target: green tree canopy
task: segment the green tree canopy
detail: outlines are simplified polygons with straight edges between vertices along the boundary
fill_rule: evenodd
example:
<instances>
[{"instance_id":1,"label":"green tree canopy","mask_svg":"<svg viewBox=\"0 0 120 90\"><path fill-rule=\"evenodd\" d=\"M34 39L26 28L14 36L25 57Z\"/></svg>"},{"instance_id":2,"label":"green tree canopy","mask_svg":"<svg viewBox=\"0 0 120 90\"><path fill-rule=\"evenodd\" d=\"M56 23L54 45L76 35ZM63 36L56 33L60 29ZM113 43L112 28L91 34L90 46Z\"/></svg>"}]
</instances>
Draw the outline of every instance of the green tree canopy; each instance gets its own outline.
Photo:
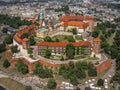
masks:
<instances>
[{"instance_id":1,"label":"green tree canopy","mask_svg":"<svg viewBox=\"0 0 120 90\"><path fill-rule=\"evenodd\" d=\"M30 45L35 45L36 43L35 38L34 40L34 36L30 36Z\"/></svg>"},{"instance_id":2,"label":"green tree canopy","mask_svg":"<svg viewBox=\"0 0 120 90\"><path fill-rule=\"evenodd\" d=\"M73 74L70 78L70 83L74 85L77 85L78 84L77 77L74 75Z\"/></svg>"},{"instance_id":3,"label":"green tree canopy","mask_svg":"<svg viewBox=\"0 0 120 90\"><path fill-rule=\"evenodd\" d=\"M46 49L45 52L45 56L46 58L50 58L51 54L51 51L48 49Z\"/></svg>"},{"instance_id":4,"label":"green tree canopy","mask_svg":"<svg viewBox=\"0 0 120 90\"><path fill-rule=\"evenodd\" d=\"M76 35L78 33L76 28L73 28L72 31L73 35Z\"/></svg>"},{"instance_id":5,"label":"green tree canopy","mask_svg":"<svg viewBox=\"0 0 120 90\"><path fill-rule=\"evenodd\" d=\"M2 32L6 34L7 34L8 29L7 28L3 28Z\"/></svg>"},{"instance_id":6,"label":"green tree canopy","mask_svg":"<svg viewBox=\"0 0 120 90\"><path fill-rule=\"evenodd\" d=\"M6 59L3 64L4 69L5 68L8 68L10 66L10 62Z\"/></svg>"},{"instance_id":7,"label":"green tree canopy","mask_svg":"<svg viewBox=\"0 0 120 90\"><path fill-rule=\"evenodd\" d=\"M20 38L22 39L27 38L28 38L29 34L27 33L23 33Z\"/></svg>"},{"instance_id":8,"label":"green tree canopy","mask_svg":"<svg viewBox=\"0 0 120 90\"><path fill-rule=\"evenodd\" d=\"M6 50L5 44L3 43L1 44L0 45L0 52L2 52Z\"/></svg>"},{"instance_id":9,"label":"green tree canopy","mask_svg":"<svg viewBox=\"0 0 120 90\"><path fill-rule=\"evenodd\" d=\"M18 53L19 52L18 47L17 45L12 45L14 46L10 46L12 47L10 48L12 53Z\"/></svg>"},{"instance_id":10,"label":"green tree canopy","mask_svg":"<svg viewBox=\"0 0 120 90\"><path fill-rule=\"evenodd\" d=\"M48 88L53 90L54 89L56 88L57 84L55 80L51 78L51 79L48 80L47 86Z\"/></svg>"},{"instance_id":11,"label":"green tree canopy","mask_svg":"<svg viewBox=\"0 0 120 90\"><path fill-rule=\"evenodd\" d=\"M104 84L104 80L102 79L98 79L97 84L99 86L103 86Z\"/></svg>"},{"instance_id":12,"label":"green tree canopy","mask_svg":"<svg viewBox=\"0 0 120 90\"><path fill-rule=\"evenodd\" d=\"M68 44L66 47L66 55L68 58L69 59L73 59L75 54L75 48L72 44Z\"/></svg>"},{"instance_id":13,"label":"green tree canopy","mask_svg":"<svg viewBox=\"0 0 120 90\"><path fill-rule=\"evenodd\" d=\"M12 44L13 42L13 36L12 35L8 35L4 38L4 42L7 44Z\"/></svg>"},{"instance_id":14,"label":"green tree canopy","mask_svg":"<svg viewBox=\"0 0 120 90\"><path fill-rule=\"evenodd\" d=\"M44 39L44 41L48 42L52 42L52 38L48 36L47 35Z\"/></svg>"},{"instance_id":15,"label":"green tree canopy","mask_svg":"<svg viewBox=\"0 0 120 90\"><path fill-rule=\"evenodd\" d=\"M39 76L41 78L49 78L53 77L53 73L51 69L49 69L46 67L44 68L42 64L37 64L35 70L34 69L34 74Z\"/></svg>"},{"instance_id":16,"label":"green tree canopy","mask_svg":"<svg viewBox=\"0 0 120 90\"><path fill-rule=\"evenodd\" d=\"M28 67L28 66L21 61L18 61L15 66L16 66L16 67L19 73L20 72L23 74L27 74L29 72Z\"/></svg>"},{"instance_id":17,"label":"green tree canopy","mask_svg":"<svg viewBox=\"0 0 120 90\"><path fill-rule=\"evenodd\" d=\"M33 49L32 48L28 48L27 51L28 54L32 54L33 53Z\"/></svg>"}]
</instances>

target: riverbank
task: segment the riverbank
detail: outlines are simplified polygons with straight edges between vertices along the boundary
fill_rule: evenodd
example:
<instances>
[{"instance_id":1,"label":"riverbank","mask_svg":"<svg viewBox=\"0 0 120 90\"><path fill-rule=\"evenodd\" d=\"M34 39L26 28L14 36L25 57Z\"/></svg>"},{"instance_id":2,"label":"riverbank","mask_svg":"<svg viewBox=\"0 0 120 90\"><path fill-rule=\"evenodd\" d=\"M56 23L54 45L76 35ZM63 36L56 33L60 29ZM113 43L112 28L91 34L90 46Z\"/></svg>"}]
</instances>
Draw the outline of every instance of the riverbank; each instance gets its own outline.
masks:
<instances>
[{"instance_id":1,"label":"riverbank","mask_svg":"<svg viewBox=\"0 0 120 90\"><path fill-rule=\"evenodd\" d=\"M9 90L25 90L25 86L18 82L12 79L8 78L0 78L0 86L1 86L6 89Z\"/></svg>"}]
</instances>

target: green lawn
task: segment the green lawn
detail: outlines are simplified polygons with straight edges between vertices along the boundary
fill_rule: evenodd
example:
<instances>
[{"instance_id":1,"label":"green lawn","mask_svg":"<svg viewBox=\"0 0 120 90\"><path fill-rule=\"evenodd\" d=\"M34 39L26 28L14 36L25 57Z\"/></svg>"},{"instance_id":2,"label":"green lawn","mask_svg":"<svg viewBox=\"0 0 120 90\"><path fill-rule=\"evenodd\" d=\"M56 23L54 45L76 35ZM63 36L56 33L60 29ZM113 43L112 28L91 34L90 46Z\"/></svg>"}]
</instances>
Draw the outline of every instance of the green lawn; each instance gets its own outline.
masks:
<instances>
[{"instance_id":1,"label":"green lawn","mask_svg":"<svg viewBox=\"0 0 120 90\"><path fill-rule=\"evenodd\" d=\"M60 60L61 58L61 56L53 56L53 54L50 58L50 59L55 60Z\"/></svg>"},{"instance_id":2,"label":"green lawn","mask_svg":"<svg viewBox=\"0 0 120 90\"><path fill-rule=\"evenodd\" d=\"M55 36L52 38L54 42L56 40L54 39L59 39L60 42L65 41L73 41L74 40L72 35L65 36L63 35L57 35L59 36Z\"/></svg>"},{"instance_id":3,"label":"green lawn","mask_svg":"<svg viewBox=\"0 0 120 90\"><path fill-rule=\"evenodd\" d=\"M17 74L19 76L26 76L21 73L17 71L15 67L4 68L3 65L3 63L7 57L6 58L5 52L1 53L0 54L1 58L0 59L0 70L5 72L8 73L13 74Z\"/></svg>"},{"instance_id":4,"label":"green lawn","mask_svg":"<svg viewBox=\"0 0 120 90\"><path fill-rule=\"evenodd\" d=\"M82 36L75 36L76 40L80 41L84 41L83 40Z\"/></svg>"}]
</instances>

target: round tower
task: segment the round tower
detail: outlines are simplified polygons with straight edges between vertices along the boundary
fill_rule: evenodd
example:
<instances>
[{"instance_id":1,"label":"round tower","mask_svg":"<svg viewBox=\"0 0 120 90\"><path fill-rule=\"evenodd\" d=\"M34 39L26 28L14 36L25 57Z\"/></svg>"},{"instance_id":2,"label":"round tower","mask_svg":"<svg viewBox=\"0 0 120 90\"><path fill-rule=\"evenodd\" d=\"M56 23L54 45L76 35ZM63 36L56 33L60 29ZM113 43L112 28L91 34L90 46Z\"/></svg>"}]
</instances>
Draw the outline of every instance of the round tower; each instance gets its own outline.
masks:
<instances>
[{"instance_id":1,"label":"round tower","mask_svg":"<svg viewBox=\"0 0 120 90\"><path fill-rule=\"evenodd\" d=\"M28 38L24 38L22 41L22 43L23 49L27 49L28 48L30 44L29 43L29 39Z\"/></svg>"}]
</instances>

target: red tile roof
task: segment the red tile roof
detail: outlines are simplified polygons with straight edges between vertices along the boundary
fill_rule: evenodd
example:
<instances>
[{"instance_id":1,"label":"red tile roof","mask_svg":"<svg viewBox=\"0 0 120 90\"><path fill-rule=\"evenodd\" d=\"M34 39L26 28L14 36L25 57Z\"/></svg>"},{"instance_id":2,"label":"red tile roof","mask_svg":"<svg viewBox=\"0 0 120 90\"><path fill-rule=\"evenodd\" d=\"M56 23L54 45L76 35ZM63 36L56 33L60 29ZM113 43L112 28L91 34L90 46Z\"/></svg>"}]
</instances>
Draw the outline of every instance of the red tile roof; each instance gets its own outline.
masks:
<instances>
[{"instance_id":1,"label":"red tile roof","mask_svg":"<svg viewBox=\"0 0 120 90\"><path fill-rule=\"evenodd\" d=\"M93 41L96 42L101 42L101 39L99 38L94 38Z\"/></svg>"},{"instance_id":2,"label":"red tile roof","mask_svg":"<svg viewBox=\"0 0 120 90\"><path fill-rule=\"evenodd\" d=\"M64 22L71 21L77 21L80 20L78 21L89 20L94 20L96 18L93 16L86 16L74 15L65 15L67 16L63 16L59 18L59 20Z\"/></svg>"},{"instance_id":3,"label":"red tile roof","mask_svg":"<svg viewBox=\"0 0 120 90\"><path fill-rule=\"evenodd\" d=\"M82 29L87 28L88 27L88 23L75 21L70 21L68 22L64 22L62 25L63 27L68 26L76 26Z\"/></svg>"},{"instance_id":4,"label":"red tile roof","mask_svg":"<svg viewBox=\"0 0 120 90\"><path fill-rule=\"evenodd\" d=\"M71 42L45 42L43 41L41 42L37 45L42 46L56 47L64 47L68 44L70 44L70 43ZM77 47L78 46L90 46L92 44L90 42L86 41L80 41L82 42L77 42L71 43L72 44Z\"/></svg>"},{"instance_id":5,"label":"red tile roof","mask_svg":"<svg viewBox=\"0 0 120 90\"><path fill-rule=\"evenodd\" d=\"M22 34L27 33L28 33L35 28L35 24L33 24L29 26L22 30L17 32L14 37L14 39L17 43L22 44L22 41L24 41L20 38Z\"/></svg>"}]
</instances>

